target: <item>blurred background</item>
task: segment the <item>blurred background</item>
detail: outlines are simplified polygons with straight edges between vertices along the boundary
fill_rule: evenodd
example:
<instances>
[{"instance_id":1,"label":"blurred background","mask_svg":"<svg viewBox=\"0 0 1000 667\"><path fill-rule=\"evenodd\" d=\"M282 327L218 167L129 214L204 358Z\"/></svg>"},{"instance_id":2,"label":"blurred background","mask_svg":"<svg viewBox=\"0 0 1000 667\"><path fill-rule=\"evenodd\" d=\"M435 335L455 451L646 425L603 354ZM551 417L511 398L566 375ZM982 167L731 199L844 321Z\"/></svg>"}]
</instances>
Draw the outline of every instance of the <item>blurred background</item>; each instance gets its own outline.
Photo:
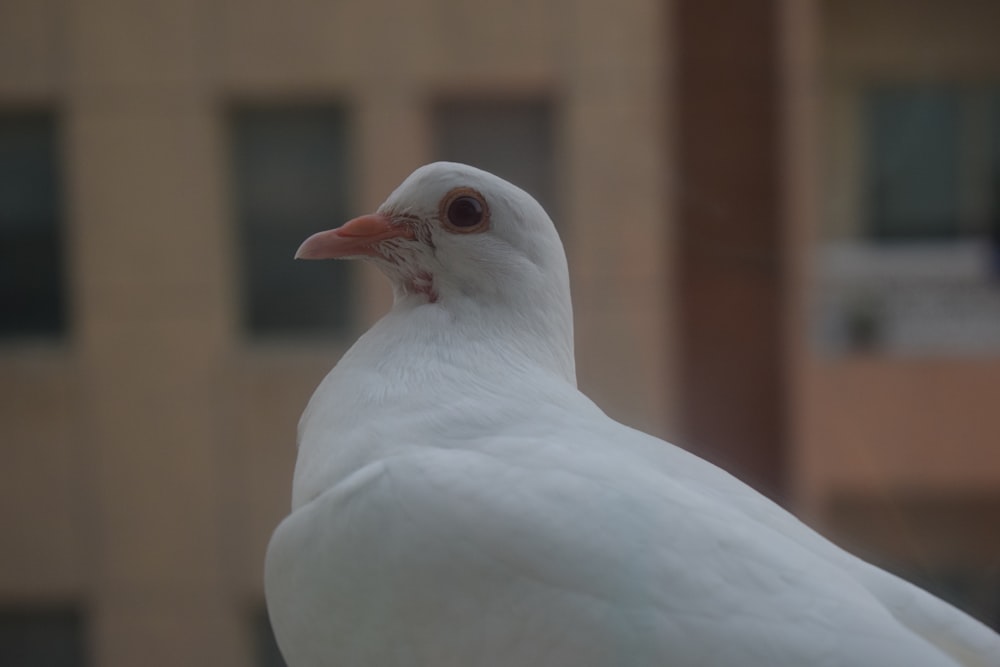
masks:
<instances>
[{"instance_id":1,"label":"blurred background","mask_svg":"<svg viewBox=\"0 0 1000 667\"><path fill-rule=\"evenodd\" d=\"M463 161L494 171L532 192L552 213L566 244L574 282L580 386L614 417L677 442L734 472L863 556L921 583L996 627L1000 622L1000 5L993 0L364 0L0 0L0 666L279 665L264 611L261 568L268 535L288 509L296 421L314 387L352 341L390 306L389 287L376 272L360 264L292 262L300 240L374 208L413 168L437 158Z\"/></svg>"}]
</instances>

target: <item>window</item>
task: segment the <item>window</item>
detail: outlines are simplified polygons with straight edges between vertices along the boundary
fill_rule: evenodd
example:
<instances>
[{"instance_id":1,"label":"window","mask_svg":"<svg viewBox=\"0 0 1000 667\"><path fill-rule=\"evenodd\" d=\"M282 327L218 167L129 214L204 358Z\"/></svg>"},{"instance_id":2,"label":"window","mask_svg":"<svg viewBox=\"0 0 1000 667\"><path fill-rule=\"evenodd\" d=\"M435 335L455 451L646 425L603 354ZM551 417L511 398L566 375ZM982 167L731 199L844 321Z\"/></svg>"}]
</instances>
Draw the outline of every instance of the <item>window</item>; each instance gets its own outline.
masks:
<instances>
[{"instance_id":1,"label":"window","mask_svg":"<svg viewBox=\"0 0 1000 667\"><path fill-rule=\"evenodd\" d=\"M349 219L351 180L346 113L335 106L298 108L259 108L238 110L233 116L232 154L235 204L241 235L244 325L253 335L294 335L348 332L352 323L352 272L349 262L293 262L293 255L303 240L313 233L338 226Z\"/></svg>"},{"instance_id":2,"label":"window","mask_svg":"<svg viewBox=\"0 0 1000 667\"><path fill-rule=\"evenodd\" d=\"M0 611L0 665L43 667L77 667L85 664L83 631L79 615L68 611L10 611Z\"/></svg>"},{"instance_id":3,"label":"window","mask_svg":"<svg viewBox=\"0 0 1000 667\"><path fill-rule=\"evenodd\" d=\"M434 114L434 135L436 159L466 163L493 173L513 183L533 195L556 221L558 216L555 188L555 158L554 119L550 103L539 100L475 100L471 101L445 101L436 106Z\"/></svg>"},{"instance_id":4,"label":"window","mask_svg":"<svg viewBox=\"0 0 1000 667\"><path fill-rule=\"evenodd\" d=\"M955 239L996 234L998 211L997 190L1000 185L1000 106L996 102L998 95L987 87L962 87L955 85L899 85L872 87L864 97L864 117L866 132L867 170L865 188L867 199L867 234L877 240Z\"/></svg>"},{"instance_id":5,"label":"window","mask_svg":"<svg viewBox=\"0 0 1000 667\"><path fill-rule=\"evenodd\" d=\"M1000 85L972 85L959 82L928 84L902 82L859 88L860 135L837 137L855 143L864 168L853 171L861 198L845 231L825 244L822 255L824 291L820 304L817 330L827 349L868 353L937 354L997 354L1000 344ZM851 199L844 191L832 193L828 201L844 202Z\"/></svg>"},{"instance_id":6,"label":"window","mask_svg":"<svg viewBox=\"0 0 1000 667\"><path fill-rule=\"evenodd\" d=\"M59 190L56 148L55 124L51 115L44 113L2 113L0 117L0 304L0 337L10 337L59 335L65 328L65 299L62 250L59 235Z\"/></svg>"},{"instance_id":7,"label":"window","mask_svg":"<svg viewBox=\"0 0 1000 667\"><path fill-rule=\"evenodd\" d=\"M993 250L993 269L995 274L1000 274L1000 86L991 94L989 111L993 132L989 155L990 177L988 182L989 194L988 200L990 207L988 224Z\"/></svg>"},{"instance_id":8,"label":"window","mask_svg":"<svg viewBox=\"0 0 1000 667\"><path fill-rule=\"evenodd\" d=\"M962 568L954 568L949 570L916 571L910 576L904 572L904 577L995 629L1000 630L1000 573L990 569L978 570Z\"/></svg>"}]
</instances>

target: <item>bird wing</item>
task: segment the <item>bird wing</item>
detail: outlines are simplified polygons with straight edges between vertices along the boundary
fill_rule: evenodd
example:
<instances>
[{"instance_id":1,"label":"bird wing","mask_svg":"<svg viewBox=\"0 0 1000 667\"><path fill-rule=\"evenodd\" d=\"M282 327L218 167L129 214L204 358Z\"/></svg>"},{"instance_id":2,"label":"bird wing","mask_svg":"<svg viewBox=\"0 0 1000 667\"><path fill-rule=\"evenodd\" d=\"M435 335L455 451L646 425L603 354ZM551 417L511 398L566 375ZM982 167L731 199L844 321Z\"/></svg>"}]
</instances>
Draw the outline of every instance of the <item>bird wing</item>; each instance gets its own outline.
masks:
<instances>
[{"instance_id":1,"label":"bird wing","mask_svg":"<svg viewBox=\"0 0 1000 667\"><path fill-rule=\"evenodd\" d=\"M864 588L900 623L948 655L959 664L969 667L1000 667L1000 636L992 629L949 604L908 582L845 551L821 536L782 508L737 479L709 463L678 448L624 426L620 427L633 432L629 440L634 451L676 478L683 478L689 487L700 489L728 506L738 507L757 525L776 532L792 540L811 553L843 571Z\"/></svg>"},{"instance_id":2,"label":"bird wing","mask_svg":"<svg viewBox=\"0 0 1000 667\"><path fill-rule=\"evenodd\" d=\"M912 584L868 563L851 556L851 562L848 568L852 575L868 589L901 623L951 656L960 664L969 667L1000 667L1000 636L986 625L970 617L949 604Z\"/></svg>"},{"instance_id":3,"label":"bird wing","mask_svg":"<svg viewBox=\"0 0 1000 667\"><path fill-rule=\"evenodd\" d=\"M269 549L266 577L268 602L280 624L276 635L291 664L350 666L447 665L625 665L864 665L950 667L960 664L895 616L883 593L812 543L825 541L794 520L788 521L763 498L714 466L605 418L554 431L551 422L536 429L519 423L516 435L493 435L454 449L448 442L413 446L400 455L372 462L290 515L278 528ZM676 476L660 469L665 462L680 468ZM545 437L526 437L524 431L544 431Z\"/></svg>"}]
</instances>

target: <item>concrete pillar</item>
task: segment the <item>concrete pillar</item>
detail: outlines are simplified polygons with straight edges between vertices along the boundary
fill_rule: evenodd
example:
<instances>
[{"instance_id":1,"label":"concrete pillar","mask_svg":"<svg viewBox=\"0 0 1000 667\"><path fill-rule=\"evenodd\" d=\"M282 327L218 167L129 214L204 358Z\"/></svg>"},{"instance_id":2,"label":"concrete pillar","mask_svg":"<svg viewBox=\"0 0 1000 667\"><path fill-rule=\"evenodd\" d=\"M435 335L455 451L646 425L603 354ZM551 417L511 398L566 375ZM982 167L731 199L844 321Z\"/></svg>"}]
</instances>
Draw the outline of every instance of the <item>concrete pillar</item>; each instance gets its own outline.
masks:
<instances>
[{"instance_id":1,"label":"concrete pillar","mask_svg":"<svg viewBox=\"0 0 1000 667\"><path fill-rule=\"evenodd\" d=\"M680 239L681 413L682 443L733 472L772 496L781 496L785 478L783 231L780 174L781 111L777 3L773 0L678 0L675 26L678 39L677 74Z\"/></svg>"}]
</instances>

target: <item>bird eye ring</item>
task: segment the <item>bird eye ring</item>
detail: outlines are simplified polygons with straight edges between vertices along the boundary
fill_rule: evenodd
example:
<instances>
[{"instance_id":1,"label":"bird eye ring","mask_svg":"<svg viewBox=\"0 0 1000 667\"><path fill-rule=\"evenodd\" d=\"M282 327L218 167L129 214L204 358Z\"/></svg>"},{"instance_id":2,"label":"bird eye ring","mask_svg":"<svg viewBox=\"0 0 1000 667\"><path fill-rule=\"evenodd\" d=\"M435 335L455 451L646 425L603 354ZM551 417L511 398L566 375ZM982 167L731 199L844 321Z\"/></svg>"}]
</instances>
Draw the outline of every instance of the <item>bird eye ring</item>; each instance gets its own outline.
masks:
<instances>
[{"instance_id":1,"label":"bird eye ring","mask_svg":"<svg viewBox=\"0 0 1000 667\"><path fill-rule=\"evenodd\" d=\"M439 216L445 227L452 232L461 233L471 233L483 231L488 227L490 214L489 207L481 194L472 188L462 187L451 190L441 201Z\"/></svg>"}]
</instances>

